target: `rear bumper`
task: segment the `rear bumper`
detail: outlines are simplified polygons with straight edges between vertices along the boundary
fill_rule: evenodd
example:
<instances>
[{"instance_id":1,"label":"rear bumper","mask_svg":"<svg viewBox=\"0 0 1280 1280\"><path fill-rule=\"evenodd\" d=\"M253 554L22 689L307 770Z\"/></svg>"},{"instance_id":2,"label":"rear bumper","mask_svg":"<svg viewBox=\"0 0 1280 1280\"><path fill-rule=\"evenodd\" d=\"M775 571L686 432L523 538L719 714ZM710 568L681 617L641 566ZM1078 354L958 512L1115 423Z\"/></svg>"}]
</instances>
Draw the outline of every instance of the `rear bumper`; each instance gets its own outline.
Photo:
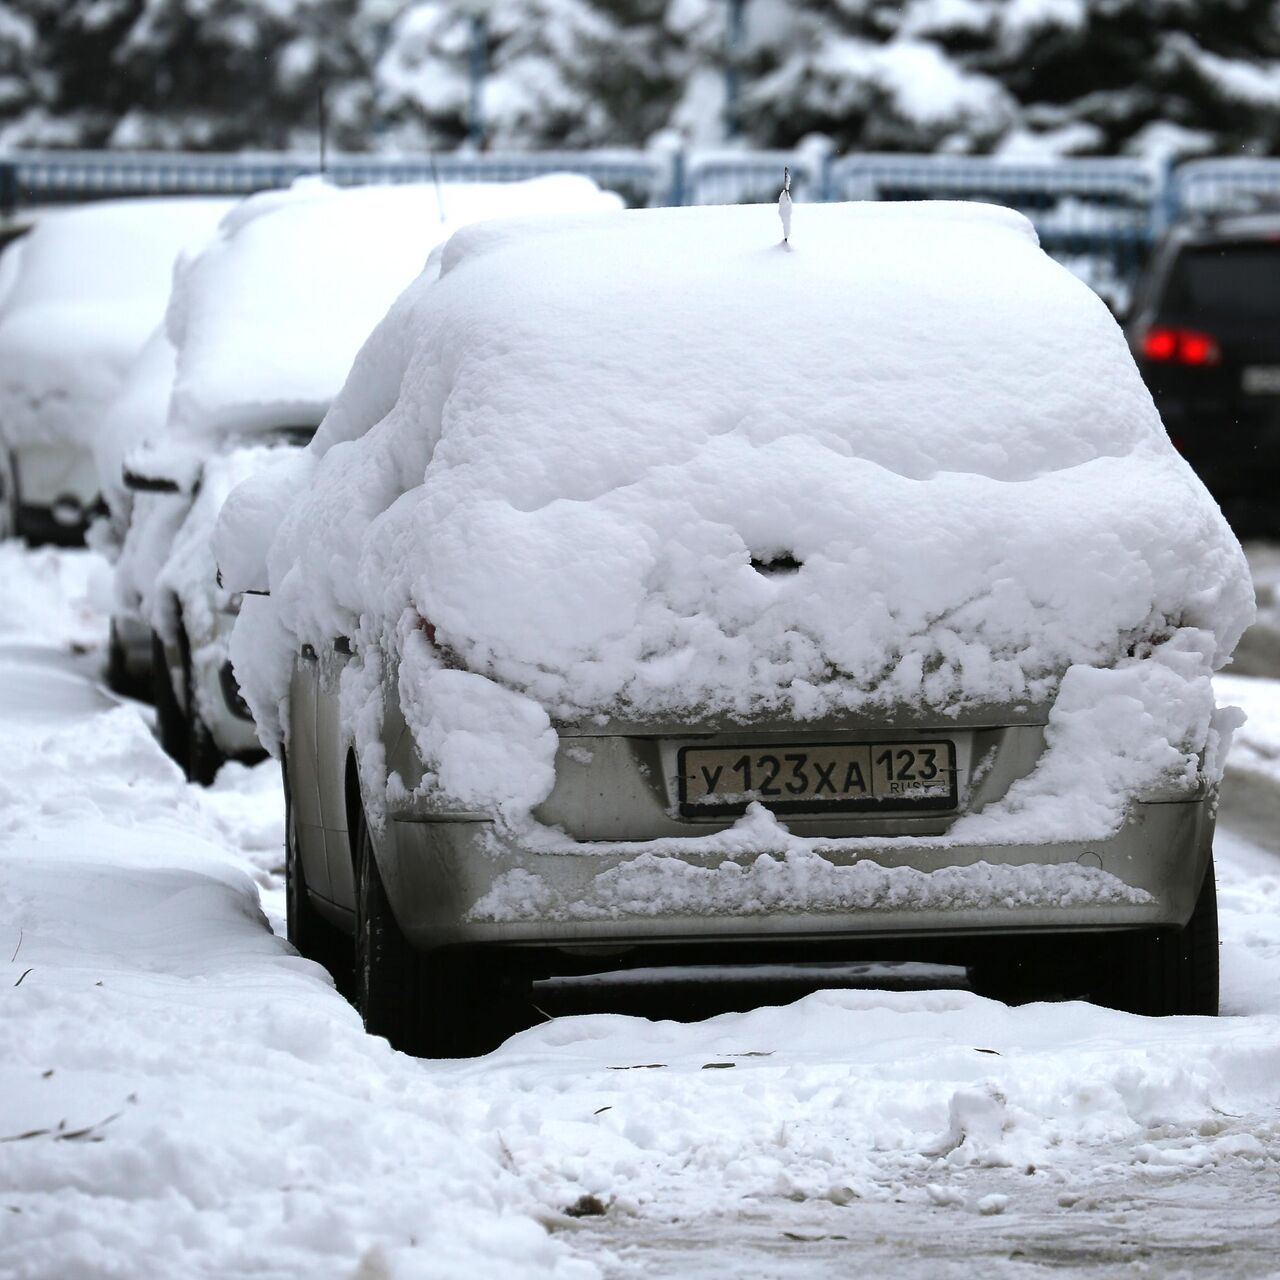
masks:
<instances>
[{"instance_id":1,"label":"rear bumper","mask_svg":"<svg viewBox=\"0 0 1280 1280\"><path fill-rule=\"evenodd\" d=\"M847 841L824 848L819 841L805 842L789 852L730 853L695 841L664 842L647 851L640 845L583 845L549 854L522 848L484 820L389 821L377 854L394 911L404 933L420 948L470 944L558 947L716 942L826 940L937 936L977 936L1184 925L1190 917L1211 851L1214 809L1210 798L1185 802L1137 804L1122 831L1102 842L950 847L941 841Z\"/></svg>"}]
</instances>

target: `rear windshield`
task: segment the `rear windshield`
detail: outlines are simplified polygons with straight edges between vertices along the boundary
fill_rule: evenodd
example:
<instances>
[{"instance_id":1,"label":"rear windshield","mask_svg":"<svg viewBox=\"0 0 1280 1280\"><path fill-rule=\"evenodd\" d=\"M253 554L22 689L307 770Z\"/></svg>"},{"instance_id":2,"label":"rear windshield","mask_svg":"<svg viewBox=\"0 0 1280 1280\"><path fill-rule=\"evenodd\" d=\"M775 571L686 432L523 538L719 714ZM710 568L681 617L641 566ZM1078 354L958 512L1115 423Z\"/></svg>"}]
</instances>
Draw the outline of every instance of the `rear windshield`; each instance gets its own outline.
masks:
<instances>
[{"instance_id":1,"label":"rear windshield","mask_svg":"<svg viewBox=\"0 0 1280 1280\"><path fill-rule=\"evenodd\" d=\"M1280 320L1280 242L1191 248L1186 249L1175 264L1170 284L1169 304L1182 312L1230 317Z\"/></svg>"}]
</instances>

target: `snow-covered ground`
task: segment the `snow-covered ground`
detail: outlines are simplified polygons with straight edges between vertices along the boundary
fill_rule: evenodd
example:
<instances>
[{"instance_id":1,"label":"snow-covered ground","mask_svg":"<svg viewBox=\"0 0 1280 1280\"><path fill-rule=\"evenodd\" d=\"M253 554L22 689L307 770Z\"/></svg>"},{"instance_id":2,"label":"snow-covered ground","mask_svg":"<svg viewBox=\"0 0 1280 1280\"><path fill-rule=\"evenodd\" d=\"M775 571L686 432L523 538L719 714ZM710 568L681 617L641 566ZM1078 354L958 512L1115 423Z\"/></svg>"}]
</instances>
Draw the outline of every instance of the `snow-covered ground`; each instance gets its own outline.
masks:
<instances>
[{"instance_id":1,"label":"snow-covered ground","mask_svg":"<svg viewBox=\"0 0 1280 1280\"><path fill-rule=\"evenodd\" d=\"M1251 712L1230 759L1219 848L1225 1017L1147 1020L1071 1003L1009 1009L971 994L951 971L826 973L845 982L800 997L768 973L760 1008L687 1023L605 1012L559 1017L513 1039L487 1059L446 1063L410 1060L369 1036L317 967L295 956L279 935L281 806L272 766L226 771L209 793L187 785L151 738L147 709L117 701L96 680L105 628L102 565L88 553L31 552L0 544L0 733L7 765L0 784L0 1277L67 1280L102 1277L485 1277L702 1276L935 1275L1079 1273L1274 1275L1280 1228L1280 932L1280 684L1224 678L1219 695Z\"/></svg>"}]
</instances>

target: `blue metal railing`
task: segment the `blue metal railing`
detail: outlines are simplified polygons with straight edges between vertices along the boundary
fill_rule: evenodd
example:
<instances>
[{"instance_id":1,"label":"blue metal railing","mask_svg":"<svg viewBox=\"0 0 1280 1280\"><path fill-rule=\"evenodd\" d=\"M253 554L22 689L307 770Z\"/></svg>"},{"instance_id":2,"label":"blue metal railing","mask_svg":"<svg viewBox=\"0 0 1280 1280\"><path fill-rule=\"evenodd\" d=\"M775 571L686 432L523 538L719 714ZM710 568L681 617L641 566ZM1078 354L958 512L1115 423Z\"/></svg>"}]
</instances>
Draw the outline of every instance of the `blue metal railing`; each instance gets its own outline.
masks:
<instances>
[{"instance_id":1,"label":"blue metal railing","mask_svg":"<svg viewBox=\"0 0 1280 1280\"><path fill-rule=\"evenodd\" d=\"M1280 211L1280 159L1253 159L1232 158L1187 161L1172 171L1167 182L1165 208L1167 220L1172 221L1199 214L1248 213L1263 210Z\"/></svg>"},{"instance_id":2,"label":"blue metal railing","mask_svg":"<svg viewBox=\"0 0 1280 1280\"><path fill-rule=\"evenodd\" d=\"M289 185L298 178L319 171L319 158L294 155L120 153L114 152L49 152L0 155L0 209L9 214L20 207L114 197L195 194L242 194ZM632 203L664 203L670 184L670 157L654 152L621 150L581 152L483 153L457 152L417 157L339 156L328 159L325 175L339 186L438 181L446 182L509 181L562 172L582 173L626 196Z\"/></svg>"},{"instance_id":3,"label":"blue metal railing","mask_svg":"<svg viewBox=\"0 0 1280 1280\"><path fill-rule=\"evenodd\" d=\"M784 165L791 169L793 197L799 202L857 199L961 199L993 202L1018 209L1033 222L1045 247L1108 295L1124 295L1155 240L1172 221L1191 215L1280 207L1280 160L1196 160L1168 170L1134 160L1104 158L1030 162L981 157L869 154L833 155L821 145L786 151L637 149L543 152L458 152L412 157L350 155L331 158L325 171L339 185L415 182L509 181L562 172L580 173L622 194L630 205L677 205L772 201L780 189ZM190 194L242 194L284 186L318 169L318 158L291 154L178 154L106 152L15 152L0 156L0 212L11 214L20 208L109 197Z\"/></svg>"}]
</instances>

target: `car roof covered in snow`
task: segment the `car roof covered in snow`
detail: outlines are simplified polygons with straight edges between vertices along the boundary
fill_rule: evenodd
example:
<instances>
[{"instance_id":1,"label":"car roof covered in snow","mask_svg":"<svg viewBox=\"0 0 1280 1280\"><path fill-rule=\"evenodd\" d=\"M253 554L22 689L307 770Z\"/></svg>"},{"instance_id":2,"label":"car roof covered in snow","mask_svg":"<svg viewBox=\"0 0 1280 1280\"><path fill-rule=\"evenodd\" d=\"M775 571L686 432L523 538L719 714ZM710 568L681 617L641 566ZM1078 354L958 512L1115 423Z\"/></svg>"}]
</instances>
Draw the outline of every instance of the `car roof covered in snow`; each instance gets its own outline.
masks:
<instances>
[{"instance_id":1,"label":"car roof covered in snow","mask_svg":"<svg viewBox=\"0 0 1280 1280\"><path fill-rule=\"evenodd\" d=\"M118 389L128 367L164 314L177 257L183 250L206 240L230 205L226 199L176 198L170 199L108 201L40 214L33 228L5 252L7 286L0 304L0 432L10 441L92 438L101 411Z\"/></svg>"},{"instance_id":2,"label":"car roof covered in snow","mask_svg":"<svg viewBox=\"0 0 1280 1280\"><path fill-rule=\"evenodd\" d=\"M166 324L178 357L168 429L184 436L318 424L341 386L357 349L397 295L421 271L432 247L469 219L525 211L617 208L619 201L584 178L558 175L529 182L449 185L416 184L340 189L318 179L304 179L289 189L249 197L226 217L216 239L178 274Z\"/></svg>"},{"instance_id":3,"label":"car roof covered in snow","mask_svg":"<svg viewBox=\"0 0 1280 1280\"><path fill-rule=\"evenodd\" d=\"M421 343L459 357L450 367L456 386L487 384L493 399L519 398L516 417L467 419L486 433L505 430L518 437L539 423L548 497L570 496L602 456L691 445L730 429L762 442L802 430L833 448L917 478L951 470L1016 480L1157 438L1160 425L1119 332L1099 299L1039 250L1031 224L1012 211L976 203L801 205L790 247L783 246L776 212L768 206L641 211L537 225L492 223L460 231L444 249L440 273L447 292L424 309ZM450 431L459 447L467 425L456 419ZM498 451L483 448L486 460L501 466ZM520 359L493 358L512 348Z\"/></svg>"}]
</instances>

